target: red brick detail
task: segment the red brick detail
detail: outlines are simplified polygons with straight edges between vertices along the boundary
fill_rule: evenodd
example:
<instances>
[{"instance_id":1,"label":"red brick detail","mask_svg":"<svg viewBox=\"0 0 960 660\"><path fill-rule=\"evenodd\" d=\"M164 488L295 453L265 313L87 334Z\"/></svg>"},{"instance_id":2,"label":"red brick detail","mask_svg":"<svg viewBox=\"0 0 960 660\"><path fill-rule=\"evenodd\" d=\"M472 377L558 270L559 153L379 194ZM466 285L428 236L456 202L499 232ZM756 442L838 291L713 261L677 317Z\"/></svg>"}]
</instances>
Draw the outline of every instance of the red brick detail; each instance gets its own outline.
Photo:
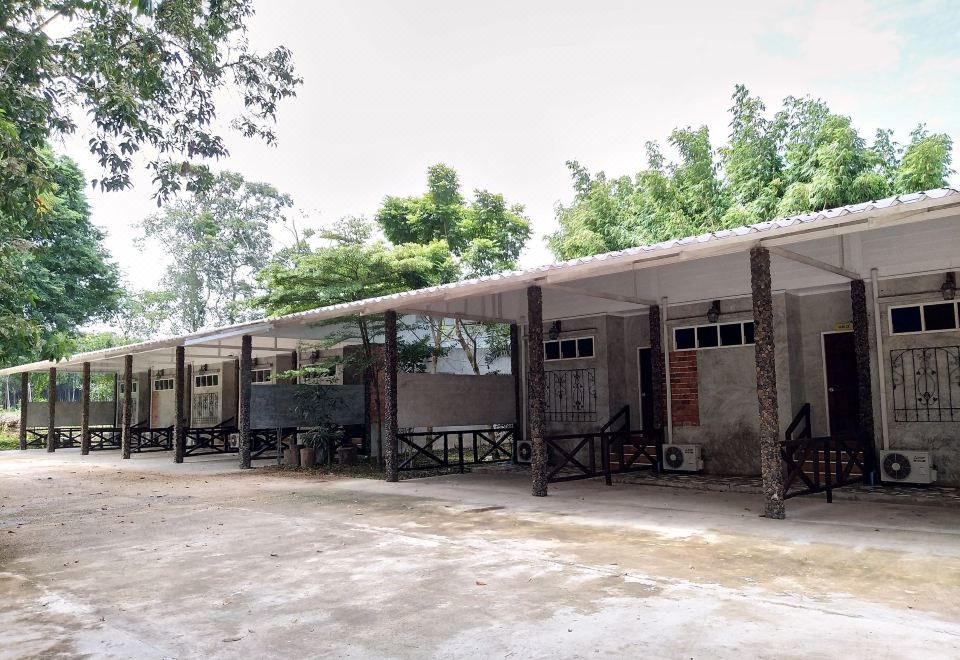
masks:
<instances>
[{"instance_id":1,"label":"red brick detail","mask_svg":"<svg viewBox=\"0 0 960 660\"><path fill-rule=\"evenodd\" d=\"M697 351L678 351L669 353L671 402L672 421L674 426L700 426L699 407L698 370Z\"/></svg>"}]
</instances>

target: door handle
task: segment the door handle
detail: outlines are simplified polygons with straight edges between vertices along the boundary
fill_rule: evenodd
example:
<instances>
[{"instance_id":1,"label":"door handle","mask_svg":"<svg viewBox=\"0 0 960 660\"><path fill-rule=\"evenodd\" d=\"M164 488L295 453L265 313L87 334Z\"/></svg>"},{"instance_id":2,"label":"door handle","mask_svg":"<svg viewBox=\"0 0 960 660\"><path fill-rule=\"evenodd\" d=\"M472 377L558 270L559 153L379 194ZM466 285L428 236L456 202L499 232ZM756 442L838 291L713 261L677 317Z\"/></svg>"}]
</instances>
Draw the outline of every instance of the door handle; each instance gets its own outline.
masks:
<instances>
[{"instance_id":1,"label":"door handle","mask_svg":"<svg viewBox=\"0 0 960 660\"><path fill-rule=\"evenodd\" d=\"M830 393L834 393L834 388L832 387L828 387L828 392Z\"/></svg>"}]
</instances>

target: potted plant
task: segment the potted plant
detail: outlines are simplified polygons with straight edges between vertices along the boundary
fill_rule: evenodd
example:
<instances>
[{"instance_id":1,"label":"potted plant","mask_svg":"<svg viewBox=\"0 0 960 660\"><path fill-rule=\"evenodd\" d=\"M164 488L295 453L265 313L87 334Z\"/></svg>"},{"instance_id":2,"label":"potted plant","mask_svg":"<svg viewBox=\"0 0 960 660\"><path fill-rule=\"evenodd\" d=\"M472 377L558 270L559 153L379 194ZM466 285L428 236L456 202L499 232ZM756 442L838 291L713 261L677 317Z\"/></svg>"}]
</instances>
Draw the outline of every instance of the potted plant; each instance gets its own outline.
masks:
<instances>
[{"instance_id":1,"label":"potted plant","mask_svg":"<svg viewBox=\"0 0 960 660\"><path fill-rule=\"evenodd\" d=\"M300 450L300 461L301 467L315 467L318 463L326 465L333 464L333 455L343 433L343 428L337 424L327 423L308 430L303 436L303 446Z\"/></svg>"}]
</instances>

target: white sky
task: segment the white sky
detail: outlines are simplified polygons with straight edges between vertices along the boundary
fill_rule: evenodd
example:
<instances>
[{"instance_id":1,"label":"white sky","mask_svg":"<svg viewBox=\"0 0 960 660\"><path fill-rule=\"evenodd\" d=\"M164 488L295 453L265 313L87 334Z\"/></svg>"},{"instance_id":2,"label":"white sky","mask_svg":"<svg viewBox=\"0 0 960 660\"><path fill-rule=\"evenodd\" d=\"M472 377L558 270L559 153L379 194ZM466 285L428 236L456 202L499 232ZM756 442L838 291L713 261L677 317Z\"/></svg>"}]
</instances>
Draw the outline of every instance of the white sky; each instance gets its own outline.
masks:
<instances>
[{"instance_id":1,"label":"white sky","mask_svg":"<svg viewBox=\"0 0 960 660\"><path fill-rule=\"evenodd\" d=\"M219 165L287 191L316 225L349 214L374 215L384 195L418 194L424 190L426 167L444 161L458 169L466 193L483 187L526 205L536 233L521 263L530 265L551 260L541 238L555 228L554 204L573 196L565 161L571 159L615 175L635 173L645 165L644 142L664 139L675 126L708 124L715 147L725 141L731 92L740 81L775 110L784 96L809 94L825 99L834 111L853 116L864 137L871 139L876 127L894 128L902 142L917 121L926 121L930 129L960 137L960 10L950 0L785 2L689 1L650 2L516 1L387 1L295 2L291 0L260 0L249 38L262 47L283 43L293 50L299 74L306 80L297 97L282 104L278 120L279 147L273 148L228 133L231 157ZM132 285L154 287L162 272L162 247L141 256L133 247L134 224L155 210L150 179L141 168L132 191L90 195L95 222L109 231L107 245ZM63 146L94 179L99 166L87 152L83 130Z\"/></svg>"}]
</instances>

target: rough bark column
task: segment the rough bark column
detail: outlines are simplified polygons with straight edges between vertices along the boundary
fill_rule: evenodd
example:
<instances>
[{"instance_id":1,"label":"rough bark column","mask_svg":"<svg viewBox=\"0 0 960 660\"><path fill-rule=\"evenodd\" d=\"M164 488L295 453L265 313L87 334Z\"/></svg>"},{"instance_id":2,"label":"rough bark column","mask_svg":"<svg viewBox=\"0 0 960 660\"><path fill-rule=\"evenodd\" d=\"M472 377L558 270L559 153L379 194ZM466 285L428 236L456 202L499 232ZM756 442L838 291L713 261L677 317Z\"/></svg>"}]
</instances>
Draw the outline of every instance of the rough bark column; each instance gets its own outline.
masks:
<instances>
[{"instance_id":1,"label":"rough bark column","mask_svg":"<svg viewBox=\"0 0 960 660\"><path fill-rule=\"evenodd\" d=\"M532 495L538 497L547 496L547 454L545 440L545 388L542 305L542 289L538 286L530 286L527 290L529 324L528 329L528 370L529 431L532 448L531 466L532 478Z\"/></svg>"},{"instance_id":2,"label":"rough bark column","mask_svg":"<svg viewBox=\"0 0 960 660\"><path fill-rule=\"evenodd\" d=\"M247 469L251 467L251 413L252 363L252 336L244 335L241 339L241 350L239 366L239 385L238 420L240 469Z\"/></svg>"},{"instance_id":3,"label":"rough bark column","mask_svg":"<svg viewBox=\"0 0 960 660\"><path fill-rule=\"evenodd\" d=\"M22 451L27 449L27 432L28 416L29 394L29 378L30 374L24 371L21 375L20 414L19 437L19 447Z\"/></svg>"},{"instance_id":4,"label":"rough bark column","mask_svg":"<svg viewBox=\"0 0 960 660\"><path fill-rule=\"evenodd\" d=\"M122 459L128 459L131 457L132 412L133 402L132 396L133 382L133 355L124 355L124 392L122 404L122 418L121 439Z\"/></svg>"},{"instance_id":5,"label":"rough bark column","mask_svg":"<svg viewBox=\"0 0 960 660\"><path fill-rule=\"evenodd\" d=\"M861 435L864 439L872 441L874 436L874 427L869 338L869 322L866 297L865 284L863 280L852 280L851 287L852 317L854 336L854 346L857 371L859 426Z\"/></svg>"},{"instance_id":6,"label":"rough bark column","mask_svg":"<svg viewBox=\"0 0 960 660\"><path fill-rule=\"evenodd\" d=\"M520 336L518 324L510 324L510 348L511 372L513 376L514 382L515 416L515 425L514 448L516 444L523 437L522 420L522 398L521 383L522 367L520 357Z\"/></svg>"},{"instance_id":7,"label":"rough bark column","mask_svg":"<svg viewBox=\"0 0 960 660\"><path fill-rule=\"evenodd\" d=\"M384 316L384 325L385 339L384 350L385 392L385 409L386 441L384 449L386 468L386 481L391 482L398 482L398 455L399 451L398 440L397 403L397 317L395 311L387 311Z\"/></svg>"},{"instance_id":8,"label":"rough bark column","mask_svg":"<svg viewBox=\"0 0 960 660\"><path fill-rule=\"evenodd\" d=\"M80 421L81 433L81 455L88 455L90 450L90 408L91 366L89 362L84 362L82 366L81 399L81 417Z\"/></svg>"},{"instance_id":9,"label":"rough bark column","mask_svg":"<svg viewBox=\"0 0 960 660\"><path fill-rule=\"evenodd\" d=\"M183 346L177 346L175 350L174 398L174 436L173 440L174 450L174 463L183 463L185 448L186 421L185 410L185 388L186 382L185 350Z\"/></svg>"},{"instance_id":10,"label":"rough bark column","mask_svg":"<svg viewBox=\"0 0 960 660\"><path fill-rule=\"evenodd\" d=\"M773 307L769 250L756 246L750 253L751 279L752 288L758 401L759 405L760 449L762 484L765 501L764 514L767 518L781 519L785 518L783 472L780 454L780 437L773 318Z\"/></svg>"},{"instance_id":11,"label":"rough bark column","mask_svg":"<svg viewBox=\"0 0 960 660\"><path fill-rule=\"evenodd\" d=\"M49 369L48 380L48 418L46 446L48 452L54 452L57 444L56 425L56 409L57 391L56 387L57 381L57 369L53 367Z\"/></svg>"},{"instance_id":12,"label":"rough bark column","mask_svg":"<svg viewBox=\"0 0 960 660\"><path fill-rule=\"evenodd\" d=\"M666 404L665 371L664 367L665 363L662 333L660 305L652 305L649 309L649 333L651 352L651 373L652 387L653 425L655 430L661 431L664 426Z\"/></svg>"}]
</instances>

